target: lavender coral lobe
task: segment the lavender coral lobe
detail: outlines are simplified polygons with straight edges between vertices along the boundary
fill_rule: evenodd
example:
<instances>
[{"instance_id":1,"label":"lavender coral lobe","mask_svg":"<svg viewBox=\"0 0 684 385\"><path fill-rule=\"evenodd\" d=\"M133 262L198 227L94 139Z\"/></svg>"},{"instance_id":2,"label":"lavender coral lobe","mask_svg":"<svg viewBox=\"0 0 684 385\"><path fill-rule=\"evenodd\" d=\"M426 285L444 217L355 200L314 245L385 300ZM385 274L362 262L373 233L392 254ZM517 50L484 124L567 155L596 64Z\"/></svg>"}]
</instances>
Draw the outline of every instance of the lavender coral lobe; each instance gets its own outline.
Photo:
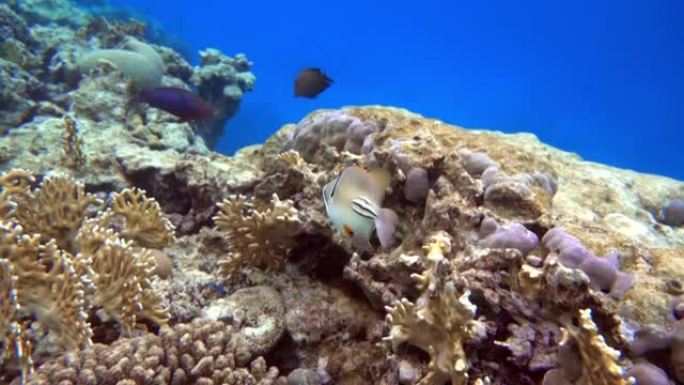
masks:
<instances>
[{"instance_id":1,"label":"lavender coral lobe","mask_svg":"<svg viewBox=\"0 0 684 385\"><path fill-rule=\"evenodd\" d=\"M319 383L454 385L475 384L536 385L543 376L550 383L623 384L631 374L642 384L683 380L681 257L684 238L679 217L683 183L590 163L541 143L530 134L511 135L456 127L397 108L373 106L318 110L279 130L262 145L248 147L229 157L208 150L255 81L249 60L242 54L229 57L214 49L202 50L200 65L194 69L175 50L145 40L141 23L96 19L68 1L21 1L0 5L0 82L9 86L0 90L0 329L0 381L88 384L113 381L123 384L198 384L249 383L263 385ZM361 254L332 230L321 200L321 187L337 175L337 166L382 167L391 174L376 235L381 245ZM210 119L188 125L154 108L145 108L130 96L144 87L147 100L185 119L208 116L208 109L186 90L193 89L215 111Z\"/></svg>"}]
</instances>

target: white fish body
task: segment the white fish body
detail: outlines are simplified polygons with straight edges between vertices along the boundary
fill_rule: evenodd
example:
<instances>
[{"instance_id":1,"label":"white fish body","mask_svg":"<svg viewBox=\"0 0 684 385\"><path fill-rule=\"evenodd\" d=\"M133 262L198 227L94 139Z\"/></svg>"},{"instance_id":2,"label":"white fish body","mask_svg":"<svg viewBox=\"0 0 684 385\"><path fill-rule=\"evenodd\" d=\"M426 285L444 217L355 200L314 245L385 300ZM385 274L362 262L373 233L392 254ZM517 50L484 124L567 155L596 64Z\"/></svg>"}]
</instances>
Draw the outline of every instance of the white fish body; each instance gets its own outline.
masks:
<instances>
[{"instance_id":1,"label":"white fish body","mask_svg":"<svg viewBox=\"0 0 684 385\"><path fill-rule=\"evenodd\" d=\"M381 202L384 196L384 187L372 180L372 176L363 170L355 167L348 167L341 172L336 179L326 185L323 190L323 198L328 216L336 230L345 236L351 237L354 247L364 250L372 250L370 239L372 234L375 229Z\"/></svg>"}]
</instances>

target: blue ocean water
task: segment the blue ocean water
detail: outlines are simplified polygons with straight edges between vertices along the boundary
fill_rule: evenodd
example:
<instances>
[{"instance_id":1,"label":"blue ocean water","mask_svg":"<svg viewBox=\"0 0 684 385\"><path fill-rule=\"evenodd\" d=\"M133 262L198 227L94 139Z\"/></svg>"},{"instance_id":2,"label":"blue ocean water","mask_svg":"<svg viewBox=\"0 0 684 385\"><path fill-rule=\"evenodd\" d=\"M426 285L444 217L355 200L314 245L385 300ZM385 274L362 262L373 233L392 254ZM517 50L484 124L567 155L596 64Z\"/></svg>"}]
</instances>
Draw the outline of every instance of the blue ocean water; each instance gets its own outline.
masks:
<instances>
[{"instance_id":1,"label":"blue ocean water","mask_svg":"<svg viewBox=\"0 0 684 385\"><path fill-rule=\"evenodd\" d=\"M431 0L261 1L197 0L193 1L113 0L111 4L135 8L145 16L158 21L168 33L183 40L191 53L206 47L215 47L230 55L243 52L253 61L257 82L254 92L246 95L238 115L231 120L217 150L228 154L245 145L263 141L284 123L296 122L313 109L368 104L394 105L465 127L494 129L506 132L532 132L544 141L593 161L684 179L684 2L677 0L634 1L622 0L560 2L488 0L479 1ZM322 67L334 81L334 85L314 100L293 98L293 80L301 67Z\"/></svg>"}]
</instances>

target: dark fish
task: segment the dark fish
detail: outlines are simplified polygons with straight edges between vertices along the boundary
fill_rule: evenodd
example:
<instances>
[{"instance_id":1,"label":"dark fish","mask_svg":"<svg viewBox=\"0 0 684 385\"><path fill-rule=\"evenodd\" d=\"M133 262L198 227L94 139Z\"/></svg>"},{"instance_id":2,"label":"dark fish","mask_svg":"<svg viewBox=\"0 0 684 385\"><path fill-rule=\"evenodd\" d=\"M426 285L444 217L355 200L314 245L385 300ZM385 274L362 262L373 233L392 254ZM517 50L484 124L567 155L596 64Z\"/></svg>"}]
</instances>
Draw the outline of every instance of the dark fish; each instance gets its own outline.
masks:
<instances>
[{"instance_id":1,"label":"dark fish","mask_svg":"<svg viewBox=\"0 0 684 385\"><path fill-rule=\"evenodd\" d=\"M294 89L294 93L295 97L299 97L314 98L330 86L333 81L319 68L306 68L301 71L295 80Z\"/></svg>"},{"instance_id":2,"label":"dark fish","mask_svg":"<svg viewBox=\"0 0 684 385\"><path fill-rule=\"evenodd\" d=\"M140 96L141 100L152 106L163 110L178 117L183 121L200 120L209 119L213 117L213 108L197 95L183 89L171 87L157 87L152 89L141 91Z\"/></svg>"}]
</instances>

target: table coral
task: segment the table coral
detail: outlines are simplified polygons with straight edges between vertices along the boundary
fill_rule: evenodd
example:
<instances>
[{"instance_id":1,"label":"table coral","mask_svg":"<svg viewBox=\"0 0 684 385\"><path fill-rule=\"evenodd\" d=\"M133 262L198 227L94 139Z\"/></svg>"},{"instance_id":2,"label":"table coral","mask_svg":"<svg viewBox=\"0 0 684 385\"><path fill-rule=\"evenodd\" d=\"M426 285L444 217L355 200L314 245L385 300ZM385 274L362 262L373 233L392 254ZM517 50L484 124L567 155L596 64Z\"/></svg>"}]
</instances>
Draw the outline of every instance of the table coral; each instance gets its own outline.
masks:
<instances>
[{"instance_id":1,"label":"table coral","mask_svg":"<svg viewBox=\"0 0 684 385\"><path fill-rule=\"evenodd\" d=\"M278 269L282 268L287 250L294 246L294 237L300 229L300 222L297 211L291 200L281 201L275 193L268 204L240 195L234 195L219 204L220 213L213 218L219 231L224 232L231 246L231 253L228 259L222 262L222 271L226 274L230 274L238 267L243 264L270 269Z\"/></svg>"}]
</instances>

